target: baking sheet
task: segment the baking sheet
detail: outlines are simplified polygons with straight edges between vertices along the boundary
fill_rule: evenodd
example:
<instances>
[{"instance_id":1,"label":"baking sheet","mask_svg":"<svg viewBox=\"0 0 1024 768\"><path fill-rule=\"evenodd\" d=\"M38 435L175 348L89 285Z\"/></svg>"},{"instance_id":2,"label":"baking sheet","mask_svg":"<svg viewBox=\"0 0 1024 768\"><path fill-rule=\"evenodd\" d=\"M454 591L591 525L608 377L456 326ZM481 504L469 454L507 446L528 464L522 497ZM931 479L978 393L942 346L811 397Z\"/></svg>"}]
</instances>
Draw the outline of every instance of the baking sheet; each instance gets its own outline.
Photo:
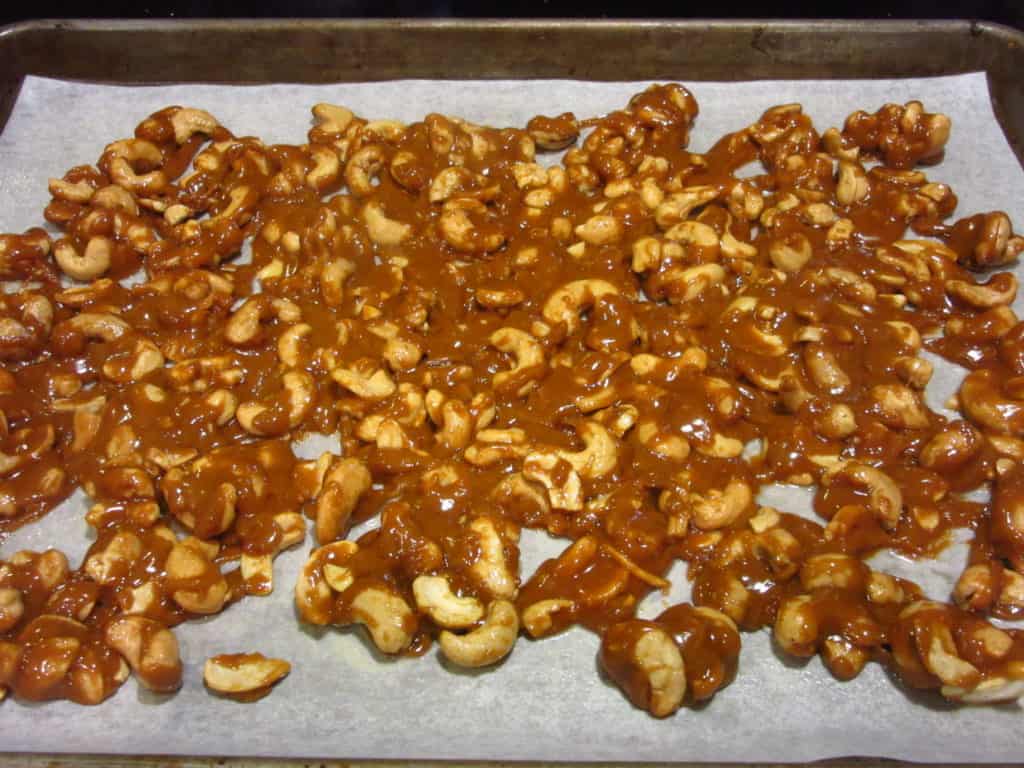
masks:
<instances>
[{"instance_id":1,"label":"baking sheet","mask_svg":"<svg viewBox=\"0 0 1024 768\"><path fill-rule=\"evenodd\" d=\"M356 630L316 630L298 625L291 601L295 577L312 542L280 556L275 565L276 590L271 597L249 599L221 614L177 629L185 667L185 685L176 696L156 696L128 682L116 696L97 708L84 708L64 702L30 705L7 701L0 705L0 749L7 751L272 756L556 760L800 761L855 755L949 762L1020 760L1020 706L985 708L956 707L896 688L877 664L849 683L837 684L816 658L805 664L777 658L767 632L744 635L739 676L707 706L658 721L635 709L596 672L597 637L577 629L537 643L522 637L508 660L494 669L474 672L448 670L433 651L422 659L382 659ZM0 142L0 231L17 231L41 223L41 211L49 199L45 180L77 164L95 162L107 141L128 135L149 112L174 103L208 109L238 135L255 134L269 142L304 142L311 105L322 100L344 104L365 116L416 120L432 110L494 125L522 126L530 116L571 110L583 118L618 108L647 83L598 83L567 81L418 81L328 85L114 87L27 78ZM701 107L690 148L701 152L723 133L743 128L776 103L801 102L820 130L841 124L848 112L916 98L953 118L953 130L944 163L928 171L931 179L951 183L960 199L958 216L1001 208L1024 227L1024 174L995 121L984 74L916 80L688 83L681 65L678 79L693 91ZM209 654L255 650L292 661L293 672L268 698L246 705L212 697L202 687L201 666ZM0 546L0 555L57 544L77 563L89 544L81 493L46 518L14 534ZM937 562L917 563L882 555L874 565L918 581L930 596L944 600L964 562L965 546L951 546ZM810 517L810 491L778 485L763 492L761 502ZM524 530L523 580L541 560L557 553L566 543ZM690 595L680 563L670 573L675 585L669 598L656 594L645 602L640 615L650 616ZM943 362L927 392L929 404L939 410L962 374Z\"/></svg>"}]
</instances>

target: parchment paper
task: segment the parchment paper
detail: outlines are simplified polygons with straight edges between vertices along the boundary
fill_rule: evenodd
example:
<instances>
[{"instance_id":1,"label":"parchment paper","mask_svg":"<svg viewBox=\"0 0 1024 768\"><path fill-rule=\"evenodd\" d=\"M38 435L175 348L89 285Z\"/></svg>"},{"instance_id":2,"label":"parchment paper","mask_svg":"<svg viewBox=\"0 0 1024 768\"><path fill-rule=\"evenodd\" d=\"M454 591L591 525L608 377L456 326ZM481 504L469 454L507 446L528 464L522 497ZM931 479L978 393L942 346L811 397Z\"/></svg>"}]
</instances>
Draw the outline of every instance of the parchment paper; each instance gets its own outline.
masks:
<instances>
[{"instance_id":1,"label":"parchment paper","mask_svg":"<svg viewBox=\"0 0 1024 768\"><path fill-rule=\"evenodd\" d=\"M744 635L739 677L707 706L658 721L631 707L619 691L599 677L595 660L598 638L578 629L538 643L522 638L505 664L474 674L446 669L433 652L423 659L382 660L356 631L312 631L299 626L292 605L292 588L311 541L276 560L274 595L246 600L221 615L177 629L185 665L185 686L175 697L154 696L130 681L110 701L91 709L62 702L29 706L9 700L0 705L0 750L14 751L268 756L560 760L798 761L856 755L950 762L1020 760L1022 713L1017 704L995 708L955 707L896 688L877 664L849 683L836 683L816 659L801 665L776 657L767 632ZM522 126L530 116L571 110L583 118L620 107L646 83L593 83L568 81L408 82L331 85L112 87L29 78L0 141L0 231L17 231L39 223L48 198L46 180L77 164L95 162L107 141L128 135L148 113L172 103L207 108L237 134L256 134L268 141L302 142L310 124L309 107L320 100L344 104L365 116L415 120L434 110L493 125ZM957 215L1002 208L1024 229L1023 174L993 116L985 78L980 74L912 81L774 82L731 84L687 82L683 65L677 77L693 91L702 106L690 147L699 152L725 132L740 129L776 103L801 102L820 130L840 124L849 111L917 98L954 120L945 162L927 172L932 179L951 183L960 199ZM269 697L247 706L212 697L202 688L201 666L208 655L252 649L291 660L294 671ZM0 554L59 545L76 563L89 544L80 494L45 519L14 534L0 548ZM875 565L915 579L935 598L945 599L964 561L965 548L950 547L937 562L917 563L882 555ZM523 532L523 576L565 545L542 534ZM810 491L780 486L764 491L762 502L810 516ZM929 403L938 410L962 374L943 362L928 391ZM676 585L669 599L655 594L642 608L647 617L690 595L679 563L670 572Z\"/></svg>"}]
</instances>

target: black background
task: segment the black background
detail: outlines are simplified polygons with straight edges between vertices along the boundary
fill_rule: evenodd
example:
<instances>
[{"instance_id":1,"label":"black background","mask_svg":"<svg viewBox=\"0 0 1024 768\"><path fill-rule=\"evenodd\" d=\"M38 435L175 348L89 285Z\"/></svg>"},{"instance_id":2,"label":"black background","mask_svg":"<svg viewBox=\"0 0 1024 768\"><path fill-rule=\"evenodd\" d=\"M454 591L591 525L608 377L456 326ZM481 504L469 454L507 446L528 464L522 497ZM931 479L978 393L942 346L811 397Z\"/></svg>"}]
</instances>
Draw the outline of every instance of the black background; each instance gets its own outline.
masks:
<instances>
[{"instance_id":1,"label":"black background","mask_svg":"<svg viewBox=\"0 0 1024 768\"><path fill-rule=\"evenodd\" d=\"M71 3L48 0L36 0L32 2L6 3L0 14L0 24L34 18L112 18L309 17L388 17L399 16L437 18L454 17L704 18L709 17L734 18L961 18L994 21L1024 29L1024 0L980 0L976 2L937 0L930 2L881 2L865 0L762 0L758 3L724 0L706 0L702 2L637 0L627 2L607 0L526 0L506 4L468 0L429 0L425 3L406 0L274 0L259 3L240 0L113 0Z\"/></svg>"}]
</instances>

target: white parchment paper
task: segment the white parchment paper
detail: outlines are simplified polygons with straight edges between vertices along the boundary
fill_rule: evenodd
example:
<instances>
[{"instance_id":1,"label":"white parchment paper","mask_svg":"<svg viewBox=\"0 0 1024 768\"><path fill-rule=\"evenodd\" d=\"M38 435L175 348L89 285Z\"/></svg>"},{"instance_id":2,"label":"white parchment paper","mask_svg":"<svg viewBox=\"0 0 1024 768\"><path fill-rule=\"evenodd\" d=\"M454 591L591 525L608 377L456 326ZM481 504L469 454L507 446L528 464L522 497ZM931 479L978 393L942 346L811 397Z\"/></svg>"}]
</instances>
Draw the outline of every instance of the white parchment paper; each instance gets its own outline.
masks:
<instances>
[{"instance_id":1,"label":"white parchment paper","mask_svg":"<svg viewBox=\"0 0 1024 768\"><path fill-rule=\"evenodd\" d=\"M816 659L802 665L777 658L767 633L744 635L739 678L705 707L658 721L635 709L597 673L598 638L578 629L538 643L522 638L505 664L473 674L447 669L433 652L421 660L383 660L356 631L317 631L299 626L292 605L292 587L310 543L277 559L274 595L246 600L221 615L177 629L185 665L185 686L175 697L155 696L128 682L116 696L99 707L85 708L63 702L35 706L8 701L0 705L0 751L319 757L640 761L799 761L856 755L948 762L1015 761L1022 757L1024 716L1019 705L985 708L956 707L897 688L876 664L851 683L837 684ZM95 162L107 141L128 135L147 114L172 103L206 108L238 135L255 134L269 142L301 143L310 124L309 108L319 100L344 104L365 116L415 120L432 111L453 114L486 124L522 126L530 116L571 110L586 118L620 107L646 83L595 83L570 81L402 82L328 85L114 87L28 78L0 141L0 232L38 225L49 198L45 182L73 165ZM958 216L1002 208L1024 229L1024 174L994 119L984 74L920 80L766 82L734 84L687 82L683 65L676 77L693 91L702 107L690 146L701 152L723 133L745 127L771 105L800 101L822 132L854 110L917 98L954 120L945 162L927 172L932 179L951 183L960 199ZM269 697L247 706L212 697L202 688L201 664L211 654L254 650L291 660L294 671ZM78 494L47 518L16 533L0 546L0 555L58 545L77 563L89 544L82 496ZM882 554L875 566L915 579L935 598L945 599L964 561L965 546L956 544L936 562L916 563ZM776 486L763 492L762 501L794 513L811 515L808 490ZM564 546L542 534L523 532L523 575ZM928 392L929 404L939 410L961 373L942 363ZM679 563L670 572L676 586L668 599L656 594L642 608L649 617L690 594Z\"/></svg>"}]
</instances>

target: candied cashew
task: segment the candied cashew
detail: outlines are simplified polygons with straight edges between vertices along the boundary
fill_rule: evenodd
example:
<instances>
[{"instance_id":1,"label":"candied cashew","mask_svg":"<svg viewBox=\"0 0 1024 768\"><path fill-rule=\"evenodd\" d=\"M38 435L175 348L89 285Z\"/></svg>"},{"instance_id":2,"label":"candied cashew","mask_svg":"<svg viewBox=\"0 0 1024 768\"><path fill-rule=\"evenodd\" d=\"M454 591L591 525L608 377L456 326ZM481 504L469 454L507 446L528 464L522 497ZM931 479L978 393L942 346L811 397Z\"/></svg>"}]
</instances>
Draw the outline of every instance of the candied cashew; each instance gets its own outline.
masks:
<instances>
[{"instance_id":1,"label":"candied cashew","mask_svg":"<svg viewBox=\"0 0 1024 768\"><path fill-rule=\"evenodd\" d=\"M292 370L285 373L282 378L283 390L261 401L252 401L241 403L235 412L235 417L241 427L251 434L259 436L274 436L286 433L300 425L311 411L315 401L315 382L312 376L305 371Z\"/></svg>"},{"instance_id":2,"label":"candied cashew","mask_svg":"<svg viewBox=\"0 0 1024 768\"><path fill-rule=\"evenodd\" d=\"M180 145L185 143L196 134L211 135L220 127L219 122L207 111L194 108L180 108L175 111L170 120L174 133L175 142Z\"/></svg>"},{"instance_id":3,"label":"candied cashew","mask_svg":"<svg viewBox=\"0 0 1024 768\"><path fill-rule=\"evenodd\" d=\"M546 372L547 366L542 346L532 335L524 331L509 327L504 327L493 332L489 338L490 344L502 352L514 355L516 363L510 370L497 372L493 377L493 385L497 391L513 391L520 396L525 395Z\"/></svg>"},{"instance_id":4,"label":"candied cashew","mask_svg":"<svg viewBox=\"0 0 1024 768\"><path fill-rule=\"evenodd\" d=\"M344 368L337 368L331 371L332 378L339 384L352 392L359 397L369 400L381 400L394 394L397 388L393 380L384 369L378 369L371 373L365 373L359 370Z\"/></svg>"},{"instance_id":5,"label":"candied cashew","mask_svg":"<svg viewBox=\"0 0 1024 768\"><path fill-rule=\"evenodd\" d=\"M868 493L868 506L884 528L891 531L898 525L903 509L902 493L895 481L879 469L857 461L845 460L836 463L826 469L821 478L822 485L827 488L838 479L849 484L865 489Z\"/></svg>"},{"instance_id":6,"label":"candied cashew","mask_svg":"<svg viewBox=\"0 0 1024 768\"><path fill-rule=\"evenodd\" d=\"M180 606L191 613L204 614L218 613L224 606L230 595L229 586L217 567L201 548L186 541L181 541L174 545L167 557L165 571L170 587L170 597Z\"/></svg>"},{"instance_id":7,"label":"candied cashew","mask_svg":"<svg viewBox=\"0 0 1024 768\"><path fill-rule=\"evenodd\" d=\"M441 651L448 660L460 667L475 668L493 665L509 654L515 644L519 630L519 618L514 605L506 600L499 599L491 602L488 606L486 615L482 624L466 634L457 635L447 630L442 631L438 639Z\"/></svg>"},{"instance_id":8,"label":"candied cashew","mask_svg":"<svg viewBox=\"0 0 1024 768\"><path fill-rule=\"evenodd\" d=\"M163 157L156 145L142 139L125 139L109 144L104 150L101 165L107 164L111 180L116 184L131 192L143 195L148 195L158 193L165 189L168 183L166 176L161 170L152 170L147 173L141 172L141 167L158 168L163 164Z\"/></svg>"},{"instance_id":9,"label":"candied cashew","mask_svg":"<svg viewBox=\"0 0 1024 768\"><path fill-rule=\"evenodd\" d=\"M988 369L981 369L971 372L963 379L958 394L958 400L963 412L970 421L991 432L1019 437L1024 436L1024 399L1019 400L1005 393L994 370Z\"/></svg>"},{"instance_id":10,"label":"candied cashew","mask_svg":"<svg viewBox=\"0 0 1024 768\"><path fill-rule=\"evenodd\" d=\"M438 222L438 227L445 242L458 251L466 253L489 253L497 250L505 244L506 235L492 224L478 225L471 216L484 217L488 212L487 206L478 200L467 198L458 198L446 202Z\"/></svg>"},{"instance_id":11,"label":"candied cashew","mask_svg":"<svg viewBox=\"0 0 1024 768\"><path fill-rule=\"evenodd\" d=\"M53 248L54 258L62 272L73 279L81 281L91 281L103 275L111 267L111 253L113 245L109 238L98 236L90 239L81 254L70 241L63 239L56 242Z\"/></svg>"},{"instance_id":12,"label":"candied cashew","mask_svg":"<svg viewBox=\"0 0 1024 768\"><path fill-rule=\"evenodd\" d=\"M365 205L362 212L362 217L371 240L378 245L387 246L398 246L413 236L413 227L387 216L380 202L370 202Z\"/></svg>"},{"instance_id":13,"label":"candied cashew","mask_svg":"<svg viewBox=\"0 0 1024 768\"><path fill-rule=\"evenodd\" d=\"M1012 304L1017 295L1018 285L1017 278L1011 273L1006 272L993 275L987 283L981 284L960 280L951 280L945 283L946 292L951 297L969 306L979 309L988 309Z\"/></svg>"},{"instance_id":14,"label":"candied cashew","mask_svg":"<svg viewBox=\"0 0 1024 768\"><path fill-rule=\"evenodd\" d=\"M351 608L355 621L366 628L375 646L383 653L396 654L408 647L414 637L410 626L415 624L415 617L404 598L392 591L379 586L369 586L359 591L351 602Z\"/></svg>"},{"instance_id":15,"label":"candied cashew","mask_svg":"<svg viewBox=\"0 0 1024 768\"><path fill-rule=\"evenodd\" d=\"M301 318L301 311L295 303L287 299L269 299L261 294L249 298L229 317L224 329L225 339L234 346L248 346L259 342L262 337L262 324L270 319L275 318L282 323L289 324L297 323Z\"/></svg>"},{"instance_id":16,"label":"candied cashew","mask_svg":"<svg viewBox=\"0 0 1024 768\"><path fill-rule=\"evenodd\" d=\"M582 313L593 306L601 297L619 294L619 290L609 282L597 279L585 279L567 283L550 295L543 307L542 313L545 319L554 326L562 322L570 334L578 329Z\"/></svg>"},{"instance_id":17,"label":"candied cashew","mask_svg":"<svg viewBox=\"0 0 1024 768\"><path fill-rule=\"evenodd\" d=\"M125 658L138 680L144 687L157 692L171 692L180 688L182 680L182 668L177 640L171 630L155 620L136 615L118 617L106 626L105 642Z\"/></svg>"},{"instance_id":18,"label":"candied cashew","mask_svg":"<svg viewBox=\"0 0 1024 768\"><path fill-rule=\"evenodd\" d=\"M290 673L291 666L289 662L279 659L265 657L261 654L234 654L213 656L204 663L203 676L205 687L217 692L230 695L249 694L267 689L279 682Z\"/></svg>"},{"instance_id":19,"label":"candied cashew","mask_svg":"<svg viewBox=\"0 0 1024 768\"><path fill-rule=\"evenodd\" d=\"M447 578L440 576L420 575L413 581L412 588L417 608L430 617L435 624L446 629L464 629L473 625L484 616L484 606L474 597L460 597L453 592Z\"/></svg>"},{"instance_id":20,"label":"candied cashew","mask_svg":"<svg viewBox=\"0 0 1024 768\"><path fill-rule=\"evenodd\" d=\"M372 482L371 474L363 462L355 458L344 458L337 461L325 474L322 486L316 498L315 514L317 539L323 545L335 540L346 531L352 514L361 496L369 490Z\"/></svg>"},{"instance_id":21,"label":"candied cashew","mask_svg":"<svg viewBox=\"0 0 1024 768\"><path fill-rule=\"evenodd\" d=\"M928 412L919 395L909 388L901 385L877 385L870 390L870 397L874 401L878 414L882 421L889 426L901 429L920 429L927 428L930 423Z\"/></svg>"},{"instance_id":22,"label":"candied cashew","mask_svg":"<svg viewBox=\"0 0 1024 768\"><path fill-rule=\"evenodd\" d=\"M666 717L674 713L683 703L687 689L687 683L684 659L678 646L669 633L648 623L624 622L613 626L602 637L600 657L602 667L623 690L634 705L647 711L655 717ZM639 626L641 634L635 638Z\"/></svg>"},{"instance_id":23,"label":"candied cashew","mask_svg":"<svg viewBox=\"0 0 1024 768\"><path fill-rule=\"evenodd\" d=\"M729 525L750 506L753 500L753 495L749 485L743 481L732 480L721 490L713 489L704 494L690 494L691 518L694 525L703 530L715 530Z\"/></svg>"},{"instance_id":24,"label":"candied cashew","mask_svg":"<svg viewBox=\"0 0 1024 768\"><path fill-rule=\"evenodd\" d=\"M300 571L294 592L294 603L299 614L303 620L314 625L323 626L331 623L334 592L343 593L354 583L354 577L349 568L344 566L359 549L355 542L343 540L324 545L312 551Z\"/></svg>"},{"instance_id":25,"label":"candied cashew","mask_svg":"<svg viewBox=\"0 0 1024 768\"><path fill-rule=\"evenodd\" d=\"M528 479L538 481L547 489L550 505L555 509L570 511L580 511L583 507L583 496L580 476L564 459L553 453L536 452L526 456L523 465L523 475ZM564 465L568 471L560 470L559 463Z\"/></svg>"},{"instance_id":26,"label":"candied cashew","mask_svg":"<svg viewBox=\"0 0 1024 768\"><path fill-rule=\"evenodd\" d=\"M494 521L487 517L478 517L470 522L469 529L475 534L478 546L478 557L469 569L469 574L495 598L513 599L519 590L516 575L511 572L504 550L505 544Z\"/></svg>"},{"instance_id":27,"label":"candied cashew","mask_svg":"<svg viewBox=\"0 0 1024 768\"><path fill-rule=\"evenodd\" d=\"M0 587L0 632L6 632L15 626L20 620L24 614L24 603L21 592L17 589L9 587Z\"/></svg>"},{"instance_id":28,"label":"candied cashew","mask_svg":"<svg viewBox=\"0 0 1024 768\"><path fill-rule=\"evenodd\" d=\"M583 478L591 479L603 477L613 470L618 465L618 447L614 439L605 427L595 421L589 420L581 423L577 428L578 435L583 441L586 448L577 452L558 450L557 455L571 466Z\"/></svg>"}]
</instances>

